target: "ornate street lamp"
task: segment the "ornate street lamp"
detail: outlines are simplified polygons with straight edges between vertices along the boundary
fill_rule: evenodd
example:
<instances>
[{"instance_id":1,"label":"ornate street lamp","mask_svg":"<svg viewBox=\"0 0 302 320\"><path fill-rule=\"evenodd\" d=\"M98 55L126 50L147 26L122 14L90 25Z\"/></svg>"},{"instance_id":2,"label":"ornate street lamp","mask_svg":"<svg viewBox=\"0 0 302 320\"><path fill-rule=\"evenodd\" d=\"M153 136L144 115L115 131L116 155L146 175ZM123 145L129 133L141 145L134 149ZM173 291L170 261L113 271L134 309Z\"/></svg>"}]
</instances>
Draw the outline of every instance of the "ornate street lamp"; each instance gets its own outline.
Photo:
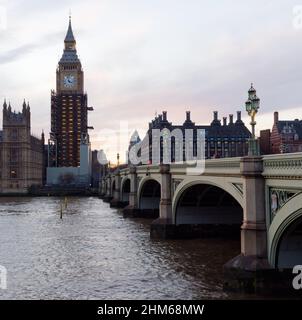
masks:
<instances>
[{"instance_id":1,"label":"ornate street lamp","mask_svg":"<svg viewBox=\"0 0 302 320\"><path fill-rule=\"evenodd\" d=\"M257 96L256 94L256 90L254 89L253 84L251 84L251 88L248 92L248 99L245 104L246 104L246 110L248 114L251 118L251 122L250 123L252 127L252 137L249 141L249 149L248 154L251 156L255 156L259 155L259 145L255 135L255 129L256 123L255 118L257 113L260 106L260 100Z\"/></svg>"}]
</instances>

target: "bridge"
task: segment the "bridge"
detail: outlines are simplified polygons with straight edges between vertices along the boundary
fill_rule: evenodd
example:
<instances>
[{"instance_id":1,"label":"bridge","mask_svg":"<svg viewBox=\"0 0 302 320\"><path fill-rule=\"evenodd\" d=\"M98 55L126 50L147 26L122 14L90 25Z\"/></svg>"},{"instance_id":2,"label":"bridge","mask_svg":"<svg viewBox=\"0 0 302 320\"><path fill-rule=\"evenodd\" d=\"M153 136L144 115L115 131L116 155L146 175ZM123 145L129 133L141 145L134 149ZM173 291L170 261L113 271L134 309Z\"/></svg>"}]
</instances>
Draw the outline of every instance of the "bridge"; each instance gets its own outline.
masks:
<instances>
[{"instance_id":1,"label":"bridge","mask_svg":"<svg viewBox=\"0 0 302 320\"><path fill-rule=\"evenodd\" d=\"M231 289L240 286L248 287L255 286L255 274L259 283L265 278L265 274L282 269L288 269L302 263L302 153L271 155L260 157L229 158L205 160L205 170L201 175L191 174L188 165L181 164L138 166L114 171L100 181L100 193L104 200L110 202L112 207L123 207L124 217L146 217L153 218L150 234L152 238L166 239L171 238L240 236L241 242L241 253L225 264L224 268L225 278L225 287Z\"/></svg>"}]
</instances>

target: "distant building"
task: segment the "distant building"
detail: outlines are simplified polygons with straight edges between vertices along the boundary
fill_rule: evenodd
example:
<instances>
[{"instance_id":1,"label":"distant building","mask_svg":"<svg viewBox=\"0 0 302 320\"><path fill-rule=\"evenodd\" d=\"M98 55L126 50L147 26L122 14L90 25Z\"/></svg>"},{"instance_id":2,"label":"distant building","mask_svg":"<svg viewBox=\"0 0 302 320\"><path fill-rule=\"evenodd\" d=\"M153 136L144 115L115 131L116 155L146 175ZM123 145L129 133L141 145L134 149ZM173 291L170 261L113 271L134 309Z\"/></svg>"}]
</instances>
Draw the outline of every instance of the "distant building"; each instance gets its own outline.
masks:
<instances>
[{"instance_id":1,"label":"distant building","mask_svg":"<svg viewBox=\"0 0 302 320\"><path fill-rule=\"evenodd\" d=\"M11 105L7 105L5 100L3 107L3 131L0 131L0 193L8 194L27 193L30 187L35 186L41 186L43 183L44 159L44 133L40 139L31 135L31 117L30 106L24 102L23 105L22 112L18 112L12 111Z\"/></svg>"},{"instance_id":2,"label":"distant building","mask_svg":"<svg viewBox=\"0 0 302 320\"><path fill-rule=\"evenodd\" d=\"M302 152L302 120L297 119L293 120L279 120L279 116L278 112L274 112L274 121L273 125L272 130L265 130L260 132L260 145L262 146L261 150L264 155L268 153L273 154L287 153ZM268 135L268 131L271 132Z\"/></svg>"},{"instance_id":3,"label":"distant building","mask_svg":"<svg viewBox=\"0 0 302 320\"><path fill-rule=\"evenodd\" d=\"M129 163L130 162L129 155L129 153L132 147L138 143L142 142L141 141L141 140L137 131L138 130L135 130L132 135L130 139L128 150L126 152L126 160L127 158ZM138 156L140 156L140 152L138 152Z\"/></svg>"},{"instance_id":4,"label":"distant building","mask_svg":"<svg viewBox=\"0 0 302 320\"><path fill-rule=\"evenodd\" d=\"M88 135L82 135L80 146L80 165L77 167L47 167L47 186L74 187L87 187L87 188L91 186L91 178L92 160L92 156L91 147Z\"/></svg>"},{"instance_id":5,"label":"distant building","mask_svg":"<svg viewBox=\"0 0 302 320\"><path fill-rule=\"evenodd\" d=\"M271 153L271 133L270 129L265 129L267 130L261 130L260 133L260 140L259 138L260 146L260 150L262 155L272 154Z\"/></svg>"},{"instance_id":6,"label":"distant building","mask_svg":"<svg viewBox=\"0 0 302 320\"><path fill-rule=\"evenodd\" d=\"M91 184L93 188L98 188L101 175L103 174L103 166L98 160L98 152L99 151L96 150L92 151L92 180Z\"/></svg>"},{"instance_id":7,"label":"distant building","mask_svg":"<svg viewBox=\"0 0 302 320\"><path fill-rule=\"evenodd\" d=\"M222 122L219 120L217 111L214 112L213 120L210 125L196 125L191 119L190 111L186 111L186 119L182 125L174 125L170 122L168 120L166 110L149 123L149 129L147 133L149 137L149 163L152 162L152 129L158 129L162 130L166 128L171 132L176 129L180 129L185 140L186 129L193 129L192 148L194 158L197 154L197 129L204 129L205 133L205 156L207 159L212 158L239 157L247 155L248 151L248 140L251 136L251 134L241 119L241 112L237 111L237 118L234 122L233 115L229 115L229 122L225 116ZM175 141L172 136L171 143L171 162L175 162ZM162 163L163 157L163 138L161 138L160 147L160 160ZM186 156L185 143L183 145L183 159L185 160Z\"/></svg>"}]
</instances>

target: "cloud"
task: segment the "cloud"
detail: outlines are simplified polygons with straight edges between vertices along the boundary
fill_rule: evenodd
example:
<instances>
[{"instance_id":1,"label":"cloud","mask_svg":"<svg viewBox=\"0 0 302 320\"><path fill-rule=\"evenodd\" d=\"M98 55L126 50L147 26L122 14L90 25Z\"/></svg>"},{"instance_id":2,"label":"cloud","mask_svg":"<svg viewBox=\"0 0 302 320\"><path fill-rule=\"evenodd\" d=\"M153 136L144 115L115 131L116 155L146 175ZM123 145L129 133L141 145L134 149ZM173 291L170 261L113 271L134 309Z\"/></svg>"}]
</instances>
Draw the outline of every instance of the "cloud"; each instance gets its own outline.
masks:
<instances>
[{"instance_id":1,"label":"cloud","mask_svg":"<svg viewBox=\"0 0 302 320\"><path fill-rule=\"evenodd\" d=\"M34 42L25 44L5 51L1 53L0 54L0 65L13 62L20 59L24 59L27 55L32 53L36 50L40 50L46 47L50 46L56 41L57 41L62 38L62 33L52 33L47 35L41 39L39 39Z\"/></svg>"},{"instance_id":2,"label":"cloud","mask_svg":"<svg viewBox=\"0 0 302 320\"><path fill-rule=\"evenodd\" d=\"M34 44L27 44L10 50L0 54L0 64L4 64L15 61L27 54L33 51L37 46Z\"/></svg>"},{"instance_id":3,"label":"cloud","mask_svg":"<svg viewBox=\"0 0 302 320\"><path fill-rule=\"evenodd\" d=\"M257 128L271 127L271 113L276 110L297 110L297 118L301 104L302 68L301 58L302 54L301 30L293 29L293 12L294 0L254 1L250 3L237 0L222 0L218 2L194 0L187 1L159 0L148 1L130 0L115 0L61 1L54 7L53 1L23 0L8 1L8 30L0 34L0 98L9 96L17 103L22 103L24 96L31 102L33 131L40 132L43 127L48 133L50 121L50 90L56 86L55 77L56 65L62 53L64 38L67 26L69 8L72 8L73 24L79 53L85 74L85 85L90 103L96 110L89 114L89 122L97 131L103 128L117 129L120 121L128 120L131 130L136 128L145 130L156 111L167 110L169 119L175 123L183 123L186 110L192 110L192 118L196 123L205 124L212 120L212 110L218 110L221 117L243 109L250 83L254 83L261 101Z\"/></svg>"}]
</instances>

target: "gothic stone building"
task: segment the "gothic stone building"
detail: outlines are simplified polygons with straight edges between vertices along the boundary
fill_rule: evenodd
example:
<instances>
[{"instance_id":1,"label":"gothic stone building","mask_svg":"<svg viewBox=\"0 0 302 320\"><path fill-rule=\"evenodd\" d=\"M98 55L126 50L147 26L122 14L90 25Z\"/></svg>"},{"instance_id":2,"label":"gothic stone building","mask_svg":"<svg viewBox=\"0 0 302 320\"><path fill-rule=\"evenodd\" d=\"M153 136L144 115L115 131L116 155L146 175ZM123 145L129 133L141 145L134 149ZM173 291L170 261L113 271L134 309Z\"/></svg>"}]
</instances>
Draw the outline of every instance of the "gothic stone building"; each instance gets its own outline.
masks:
<instances>
[{"instance_id":1,"label":"gothic stone building","mask_svg":"<svg viewBox=\"0 0 302 320\"><path fill-rule=\"evenodd\" d=\"M29 104L26 105L25 100L23 104L22 112L16 112L12 111L11 105L4 102L3 109L3 129L0 133L0 194L10 194L27 193L29 188L34 185L42 185L44 153L44 133L41 140L31 135L31 127L30 118L31 116Z\"/></svg>"}]
</instances>

